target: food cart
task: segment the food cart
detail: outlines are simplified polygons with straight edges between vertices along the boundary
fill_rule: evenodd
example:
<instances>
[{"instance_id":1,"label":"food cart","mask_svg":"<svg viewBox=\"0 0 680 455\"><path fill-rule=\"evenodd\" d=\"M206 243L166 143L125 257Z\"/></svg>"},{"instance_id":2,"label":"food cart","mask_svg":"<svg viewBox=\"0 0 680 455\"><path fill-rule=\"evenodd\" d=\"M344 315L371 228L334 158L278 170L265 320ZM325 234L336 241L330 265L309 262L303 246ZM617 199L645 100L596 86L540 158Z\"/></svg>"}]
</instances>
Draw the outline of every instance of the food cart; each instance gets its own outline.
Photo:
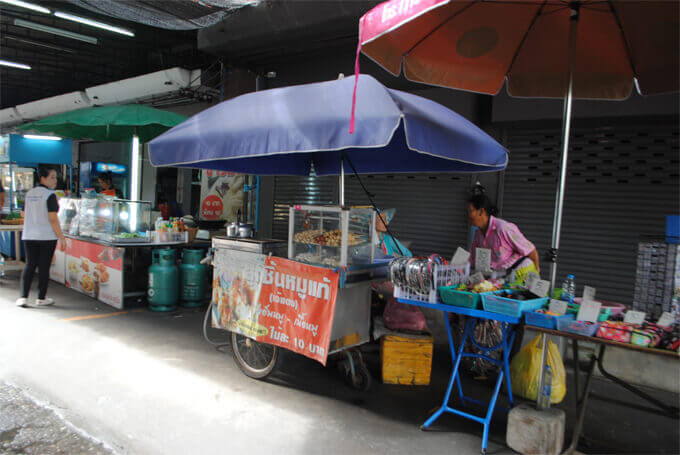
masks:
<instances>
[{"instance_id":1,"label":"food cart","mask_svg":"<svg viewBox=\"0 0 680 455\"><path fill-rule=\"evenodd\" d=\"M139 270L147 270L149 263L148 248L180 246L186 244L186 232L171 241L153 241L151 234L151 202L109 198L59 198L58 218L66 239L65 251L57 247L50 270L50 278L68 287L119 309L124 308L125 302L136 301L146 295L148 280L146 273L139 273Z\"/></svg>"},{"instance_id":2,"label":"food cart","mask_svg":"<svg viewBox=\"0 0 680 455\"><path fill-rule=\"evenodd\" d=\"M384 273L386 264L375 253L375 220L377 210L369 193L370 209L346 208L344 201L344 178L346 171L355 174L433 172L478 172L502 170L507 162L507 151L480 129L454 112L430 100L386 88L369 76L362 75L357 94L357 127L354 134L348 134L348 122L354 84L351 78L245 94L200 113L150 142L150 160L153 165L214 169L260 175L339 175L339 198L337 207L293 205L289 210L288 252L284 257L223 249L216 240L215 269L211 310L215 326L231 330L233 355L245 374L258 378L271 374L278 360L277 347L284 347L325 364L329 353L347 350L368 340L370 281ZM369 376L360 358L347 353L349 372L354 386L363 387Z\"/></svg>"},{"instance_id":3,"label":"food cart","mask_svg":"<svg viewBox=\"0 0 680 455\"><path fill-rule=\"evenodd\" d=\"M213 327L232 330L232 348L235 360L244 373L251 377L262 378L271 373L277 364L278 348L252 344L248 335L254 335L258 342L272 344L297 352L310 354L325 364L327 356L342 351L346 353L350 383L360 389L370 386L370 376L358 350L350 349L370 341L370 286L373 280L386 276L386 261L376 258L375 215L371 209L297 205L290 208L290 228L288 241L213 238L215 248L212 317ZM292 259L288 265L297 276L280 269L283 258ZM268 298L258 298L266 284L274 285ZM245 287L252 292L232 293L239 286ZM268 311L271 303L277 304L277 311ZM252 331L245 321L258 328ZM308 313L302 322L298 315ZM319 303L326 308L315 308ZM266 275L271 270L269 281Z\"/></svg>"}]
</instances>

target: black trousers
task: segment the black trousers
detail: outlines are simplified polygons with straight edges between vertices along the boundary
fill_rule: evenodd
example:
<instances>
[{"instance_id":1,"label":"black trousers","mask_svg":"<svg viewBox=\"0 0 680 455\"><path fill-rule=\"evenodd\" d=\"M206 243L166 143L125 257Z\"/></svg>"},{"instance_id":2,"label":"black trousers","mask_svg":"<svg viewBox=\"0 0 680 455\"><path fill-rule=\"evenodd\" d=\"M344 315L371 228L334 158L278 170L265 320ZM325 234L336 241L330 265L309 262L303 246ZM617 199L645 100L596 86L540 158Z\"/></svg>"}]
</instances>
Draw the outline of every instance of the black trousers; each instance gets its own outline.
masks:
<instances>
[{"instance_id":1,"label":"black trousers","mask_svg":"<svg viewBox=\"0 0 680 455\"><path fill-rule=\"evenodd\" d=\"M36 266L39 270L39 299L45 299L49 280L49 274L51 262L56 246L58 240L24 240L24 245L26 256L26 264L21 277L21 281L22 297L28 298Z\"/></svg>"}]
</instances>

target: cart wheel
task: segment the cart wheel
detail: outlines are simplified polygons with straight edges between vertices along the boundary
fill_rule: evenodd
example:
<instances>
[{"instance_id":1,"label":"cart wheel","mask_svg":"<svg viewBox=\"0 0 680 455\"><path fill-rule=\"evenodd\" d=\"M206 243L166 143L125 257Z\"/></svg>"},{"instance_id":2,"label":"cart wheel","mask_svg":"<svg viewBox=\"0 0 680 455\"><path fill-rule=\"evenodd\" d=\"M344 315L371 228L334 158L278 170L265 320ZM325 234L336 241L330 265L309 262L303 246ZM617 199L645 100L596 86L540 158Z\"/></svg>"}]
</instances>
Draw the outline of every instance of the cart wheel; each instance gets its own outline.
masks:
<instances>
[{"instance_id":1,"label":"cart wheel","mask_svg":"<svg viewBox=\"0 0 680 455\"><path fill-rule=\"evenodd\" d=\"M232 341L231 345L234 359L243 373L251 378L260 379L267 377L276 368L279 355L278 348L269 344L261 343L239 334L232 332Z\"/></svg>"},{"instance_id":2,"label":"cart wheel","mask_svg":"<svg viewBox=\"0 0 680 455\"><path fill-rule=\"evenodd\" d=\"M355 375L348 374L348 378L351 386L356 389L365 392L369 390L371 386L372 380L371 375L367 367L363 363L355 365Z\"/></svg>"}]
</instances>

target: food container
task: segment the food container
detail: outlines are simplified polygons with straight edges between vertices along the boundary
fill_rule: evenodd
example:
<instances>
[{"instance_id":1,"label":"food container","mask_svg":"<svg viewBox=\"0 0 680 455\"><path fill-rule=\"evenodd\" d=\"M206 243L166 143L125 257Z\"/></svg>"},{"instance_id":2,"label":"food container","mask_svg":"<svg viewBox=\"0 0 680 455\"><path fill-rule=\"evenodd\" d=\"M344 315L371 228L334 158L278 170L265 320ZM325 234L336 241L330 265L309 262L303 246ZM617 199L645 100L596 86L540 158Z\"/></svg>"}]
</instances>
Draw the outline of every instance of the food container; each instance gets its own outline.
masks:
<instances>
[{"instance_id":1,"label":"food container","mask_svg":"<svg viewBox=\"0 0 680 455\"><path fill-rule=\"evenodd\" d=\"M594 336L598 329L600 324L581 321L559 319L555 322L557 322L557 330L576 334L586 336Z\"/></svg>"},{"instance_id":2,"label":"food container","mask_svg":"<svg viewBox=\"0 0 680 455\"><path fill-rule=\"evenodd\" d=\"M527 325L529 325L553 330L557 328L557 320L562 319L566 321L573 321L576 317L572 314L567 314L559 316L556 316L544 313L534 311L524 313L525 317L525 321Z\"/></svg>"},{"instance_id":3,"label":"food container","mask_svg":"<svg viewBox=\"0 0 680 455\"><path fill-rule=\"evenodd\" d=\"M611 316L616 316L621 314L625 311L627 307L623 304L618 302L609 301L597 299L596 301L600 302L602 306L602 311L609 310ZM577 297L576 297L573 302L580 305L582 301L582 297Z\"/></svg>"},{"instance_id":4,"label":"food container","mask_svg":"<svg viewBox=\"0 0 680 455\"><path fill-rule=\"evenodd\" d=\"M481 294L482 305L485 311L493 312L515 317L521 317L523 313L542 308L549 300L547 297L524 300L519 300L499 295L499 294L507 292L514 294L519 292L512 290L501 290L489 293Z\"/></svg>"},{"instance_id":5,"label":"food container","mask_svg":"<svg viewBox=\"0 0 680 455\"><path fill-rule=\"evenodd\" d=\"M445 304L462 307L475 309L480 306L481 299L481 295L486 293L477 293L455 289L457 288L453 286L444 286L438 288L439 293L442 301Z\"/></svg>"}]
</instances>

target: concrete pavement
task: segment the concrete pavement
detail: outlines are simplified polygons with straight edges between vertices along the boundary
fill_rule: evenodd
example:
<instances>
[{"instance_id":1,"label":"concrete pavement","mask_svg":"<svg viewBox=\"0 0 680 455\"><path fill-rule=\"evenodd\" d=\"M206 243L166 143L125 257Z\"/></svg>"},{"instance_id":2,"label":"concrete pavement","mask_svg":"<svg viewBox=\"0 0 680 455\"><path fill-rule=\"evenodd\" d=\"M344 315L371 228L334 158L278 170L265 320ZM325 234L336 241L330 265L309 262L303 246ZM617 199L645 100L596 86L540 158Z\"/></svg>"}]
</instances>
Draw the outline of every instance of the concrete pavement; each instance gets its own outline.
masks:
<instances>
[{"instance_id":1,"label":"concrete pavement","mask_svg":"<svg viewBox=\"0 0 680 455\"><path fill-rule=\"evenodd\" d=\"M479 454L481 439L481 425L453 416L442 417L432 432L421 432L418 427L441 401L450 368L445 352L436 353L432 385L427 387L384 386L377 381L369 393L350 390L336 371L297 355L285 354L280 371L264 382L244 377L232 359L229 347L222 353L205 342L202 333L203 310L184 310L170 314L156 314L141 308L121 312L52 282L49 293L57 302L53 308L16 308L13 303L18 291L18 276L9 276L0 283L0 378L20 387L29 394L60 409L65 419L121 454L220 454L237 451L258 454L353 454L376 453ZM621 409L594 405L586 423L586 435L594 435L605 447L632 452L647 449L657 453L678 453L678 431L676 422L652 418L621 419ZM489 454L513 453L504 446L505 416L500 412L493 423ZM473 395L483 399L488 392L487 385L465 380ZM628 420L634 423L636 436L628 429L620 431ZM367 356L370 366L377 368L377 354ZM604 419L610 419L612 426L597 426ZM224 332L210 331L213 337L225 336Z\"/></svg>"},{"instance_id":2,"label":"concrete pavement","mask_svg":"<svg viewBox=\"0 0 680 455\"><path fill-rule=\"evenodd\" d=\"M114 453L99 441L93 439L61 418L57 409L51 408L47 403L40 403L24 393L18 388L0 381L0 453L6 454L47 455L63 455L78 454L107 455Z\"/></svg>"}]
</instances>

